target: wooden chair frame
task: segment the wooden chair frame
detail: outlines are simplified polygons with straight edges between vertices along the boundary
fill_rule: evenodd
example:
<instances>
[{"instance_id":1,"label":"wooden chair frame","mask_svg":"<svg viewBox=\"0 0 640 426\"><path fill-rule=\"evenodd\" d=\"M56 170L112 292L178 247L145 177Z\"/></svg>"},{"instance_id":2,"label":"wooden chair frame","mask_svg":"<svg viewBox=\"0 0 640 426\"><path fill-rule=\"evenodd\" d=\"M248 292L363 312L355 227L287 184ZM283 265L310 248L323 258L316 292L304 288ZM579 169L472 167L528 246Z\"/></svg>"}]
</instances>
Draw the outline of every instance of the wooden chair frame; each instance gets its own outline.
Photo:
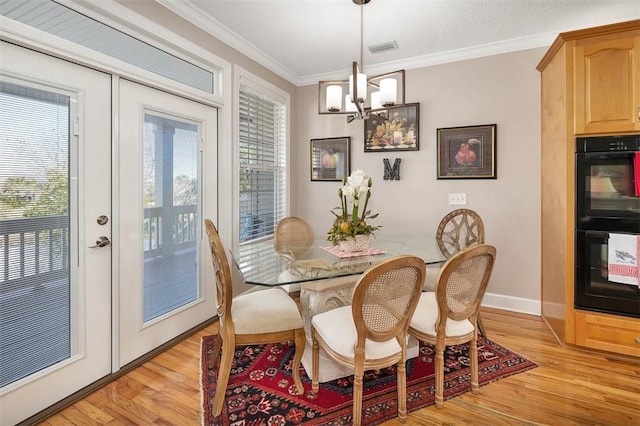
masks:
<instances>
[{"instance_id":1,"label":"wooden chair frame","mask_svg":"<svg viewBox=\"0 0 640 426\"><path fill-rule=\"evenodd\" d=\"M436 238L439 248L443 255L448 259L456 253L472 244L485 242L485 237L484 224L480 216L474 211L470 209L456 209L444 216L441 220L437 229ZM461 242L461 236L464 232L465 238Z\"/></svg>"},{"instance_id":2,"label":"wooden chair frame","mask_svg":"<svg viewBox=\"0 0 640 426\"><path fill-rule=\"evenodd\" d=\"M436 289L436 295L439 312L435 326L436 336L424 333L409 325L408 333L421 341L434 345L436 349L435 367L436 373L436 392L435 403L438 408L443 406L444 368L444 348L448 346L470 342L469 348L471 363L471 388L473 393L477 393L479 388L478 375L478 359L477 355L478 319L479 309L494 265L496 253L495 247L484 244L475 244L457 253L444 264L440 272ZM463 309L452 309L450 305L451 300L456 300L455 296L449 293L449 281L453 274L463 274L470 261L482 258L487 258L482 277L475 277L478 281L477 291L472 303L467 304ZM473 324L473 332L458 336L446 336L446 325L448 320L461 321L467 319ZM419 308L414 315L420 315Z\"/></svg>"},{"instance_id":3,"label":"wooden chair frame","mask_svg":"<svg viewBox=\"0 0 640 426\"><path fill-rule=\"evenodd\" d=\"M217 310L219 321L219 335L215 342L213 354L208 367L213 369L222 349L213 409L214 416L218 417L221 413L234 355L235 347L239 345L251 345L275 343L293 341L295 345L295 350L292 369L293 378L297 391L300 395L304 395L304 388L300 376L300 366L306 342L304 327L288 330L278 330L278 324L273 329L279 331L257 334L237 334L232 316L232 280L228 260L218 232L210 219L205 219L204 223L210 246L216 279ZM283 297L290 298L287 294L276 289L272 289L263 291L278 291ZM256 321L269 321L265 318L256 318Z\"/></svg>"},{"instance_id":4,"label":"wooden chair frame","mask_svg":"<svg viewBox=\"0 0 640 426\"><path fill-rule=\"evenodd\" d=\"M406 421L406 349L408 324L419 299L425 272L425 262L418 257L405 255L392 258L368 269L357 282L353 294L351 308L353 320L357 331L357 340L355 344L354 357L348 357L335 351L326 343L312 325L313 373L312 392L317 393L319 389L319 352L320 346L332 358L342 365L354 368L353 421L355 425L361 424L364 371L375 370L397 364L398 400L398 416L401 422ZM396 338L401 349L398 353L377 359L367 359L365 352L365 341L383 342ZM407 273L407 270L414 271L415 282L404 284L391 281L396 273ZM388 321L391 315L393 311L393 321ZM394 284L398 286L394 292Z\"/></svg>"}]
</instances>

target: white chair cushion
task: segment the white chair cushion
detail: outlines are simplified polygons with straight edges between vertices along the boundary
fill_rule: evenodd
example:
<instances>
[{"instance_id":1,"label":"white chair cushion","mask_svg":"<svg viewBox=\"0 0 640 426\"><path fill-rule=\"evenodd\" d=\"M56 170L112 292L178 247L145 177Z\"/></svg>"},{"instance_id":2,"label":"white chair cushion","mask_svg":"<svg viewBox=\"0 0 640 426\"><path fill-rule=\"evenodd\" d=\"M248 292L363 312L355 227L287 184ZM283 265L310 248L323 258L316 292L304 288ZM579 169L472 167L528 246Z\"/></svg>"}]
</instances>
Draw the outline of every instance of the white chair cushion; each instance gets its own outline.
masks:
<instances>
[{"instance_id":1,"label":"white chair cushion","mask_svg":"<svg viewBox=\"0 0 640 426\"><path fill-rule=\"evenodd\" d=\"M357 341L357 333L352 314L352 310L351 306L344 306L313 316L311 323L322 340L336 352L343 356L353 359L355 356L355 345ZM397 354L401 352L401 348L396 339L392 339L384 342L377 342L367 339L365 342L365 359L370 360L374 360Z\"/></svg>"},{"instance_id":2,"label":"white chair cushion","mask_svg":"<svg viewBox=\"0 0 640 426\"><path fill-rule=\"evenodd\" d=\"M422 292L415 311L410 323L410 327L414 328L422 333L436 337L436 331L435 326L439 311L435 292ZM446 324L445 331L447 337L461 336L469 333L474 330L473 324L469 320L457 321L449 319Z\"/></svg>"},{"instance_id":3,"label":"white chair cushion","mask_svg":"<svg viewBox=\"0 0 640 426\"><path fill-rule=\"evenodd\" d=\"M243 294L233 299L231 312L233 319L236 334L254 334L274 332L303 328L302 318L295 302L287 293L277 288L264 290Z\"/></svg>"}]
</instances>

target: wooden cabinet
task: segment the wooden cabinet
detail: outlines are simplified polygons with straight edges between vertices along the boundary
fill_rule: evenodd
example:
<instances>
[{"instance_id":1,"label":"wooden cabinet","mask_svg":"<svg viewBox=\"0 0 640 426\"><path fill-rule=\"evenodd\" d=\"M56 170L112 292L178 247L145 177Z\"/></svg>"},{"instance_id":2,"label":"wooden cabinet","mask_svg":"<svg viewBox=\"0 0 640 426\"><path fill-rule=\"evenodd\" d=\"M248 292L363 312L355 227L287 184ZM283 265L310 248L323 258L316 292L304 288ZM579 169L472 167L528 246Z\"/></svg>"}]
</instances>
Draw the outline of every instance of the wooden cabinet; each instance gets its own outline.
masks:
<instances>
[{"instance_id":1,"label":"wooden cabinet","mask_svg":"<svg viewBox=\"0 0 640 426\"><path fill-rule=\"evenodd\" d=\"M634 319L605 314L577 311L575 319L576 333L576 344L585 347L613 352L640 357L640 321Z\"/></svg>"},{"instance_id":2,"label":"wooden cabinet","mask_svg":"<svg viewBox=\"0 0 640 426\"><path fill-rule=\"evenodd\" d=\"M640 356L634 342L640 328L640 319L574 310L575 178L575 139L578 135L639 133L640 129L638 111L640 104L640 20L621 23L560 34L537 67L541 74L541 281L541 301L543 317L560 342L630 355Z\"/></svg>"},{"instance_id":3,"label":"wooden cabinet","mask_svg":"<svg viewBox=\"0 0 640 426\"><path fill-rule=\"evenodd\" d=\"M640 36L637 31L632 31L610 34L597 38L590 38L577 41L574 50L574 90L575 134L615 133L640 130L640 87L638 83L640 70Z\"/></svg>"}]
</instances>

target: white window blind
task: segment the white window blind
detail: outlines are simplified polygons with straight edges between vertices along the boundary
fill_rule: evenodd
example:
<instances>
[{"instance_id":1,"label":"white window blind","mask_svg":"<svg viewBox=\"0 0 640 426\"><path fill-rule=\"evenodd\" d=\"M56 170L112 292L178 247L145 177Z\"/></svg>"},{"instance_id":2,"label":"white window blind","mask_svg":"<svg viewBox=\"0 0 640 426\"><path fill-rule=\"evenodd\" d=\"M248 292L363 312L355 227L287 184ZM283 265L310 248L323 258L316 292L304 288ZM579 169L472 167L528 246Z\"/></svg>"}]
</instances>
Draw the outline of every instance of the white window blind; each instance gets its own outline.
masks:
<instances>
[{"instance_id":1,"label":"white window blind","mask_svg":"<svg viewBox=\"0 0 640 426\"><path fill-rule=\"evenodd\" d=\"M286 140L286 105L275 96L257 88L241 78L239 98L239 238L240 244L255 243L273 236L276 223L286 214L287 199ZM239 255L242 259L242 247Z\"/></svg>"},{"instance_id":2,"label":"white window blind","mask_svg":"<svg viewBox=\"0 0 640 426\"><path fill-rule=\"evenodd\" d=\"M76 103L69 96L7 81L0 81L0 154L0 389L14 382L68 358L72 355L71 301L73 292L70 277L71 240L69 215L70 123L71 106Z\"/></svg>"}]
</instances>

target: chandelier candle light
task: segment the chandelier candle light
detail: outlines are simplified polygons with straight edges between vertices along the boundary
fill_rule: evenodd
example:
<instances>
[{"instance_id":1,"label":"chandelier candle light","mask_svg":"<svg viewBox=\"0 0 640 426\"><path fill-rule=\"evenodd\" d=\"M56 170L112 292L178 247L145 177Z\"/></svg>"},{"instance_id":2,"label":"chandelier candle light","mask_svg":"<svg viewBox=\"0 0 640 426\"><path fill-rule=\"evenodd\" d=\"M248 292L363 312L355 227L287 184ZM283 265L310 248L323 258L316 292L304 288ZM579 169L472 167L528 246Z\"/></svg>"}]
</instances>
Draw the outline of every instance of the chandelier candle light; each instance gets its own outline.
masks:
<instances>
[{"instance_id":1,"label":"chandelier candle light","mask_svg":"<svg viewBox=\"0 0 640 426\"><path fill-rule=\"evenodd\" d=\"M351 68L351 74L347 80L333 81L319 81L319 114L348 114L347 123L356 119L367 119L370 113L375 113L389 107L404 104L405 71L402 70L375 76L368 78L355 60ZM363 67L364 35L363 25L364 15L364 5L370 2L370 0L351 0L361 8L360 63ZM367 98L369 86L374 90L371 94L369 104ZM398 45L394 42L387 44L396 49ZM347 94L343 97L343 90L348 90Z\"/></svg>"},{"instance_id":2,"label":"chandelier candle light","mask_svg":"<svg viewBox=\"0 0 640 426\"><path fill-rule=\"evenodd\" d=\"M363 251L369 247L370 236L381 227L367 224L366 220L377 218L378 214L371 214L367 207L371 195L372 179L363 170L357 169L349 177L343 180L343 186L339 189L338 194L342 205L331 210L336 217L332 227L329 231L327 240L332 242L336 245L340 245L343 251ZM360 202L364 197L364 205L360 211ZM348 207L351 202L351 208Z\"/></svg>"}]
</instances>

